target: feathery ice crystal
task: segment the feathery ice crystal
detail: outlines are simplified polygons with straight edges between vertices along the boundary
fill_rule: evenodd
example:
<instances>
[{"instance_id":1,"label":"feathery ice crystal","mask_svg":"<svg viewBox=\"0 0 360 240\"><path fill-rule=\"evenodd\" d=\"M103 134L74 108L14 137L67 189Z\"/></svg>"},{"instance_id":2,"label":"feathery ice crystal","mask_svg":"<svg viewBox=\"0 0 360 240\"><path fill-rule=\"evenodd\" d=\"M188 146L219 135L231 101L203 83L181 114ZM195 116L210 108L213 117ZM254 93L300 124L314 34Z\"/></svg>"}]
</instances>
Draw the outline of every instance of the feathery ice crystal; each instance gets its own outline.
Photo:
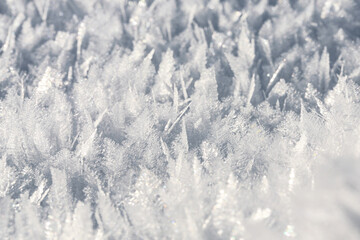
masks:
<instances>
[{"instance_id":1,"label":"feathery ice crystal","mask_svg":"<svg viewBox=\"0 0 360 240\"><path fill-rule=\"evenodd\" d=\"M57 0L0 0L0 239L310 239L360 239L360 11L358 0Z\"/></svg>"}]
</instances>

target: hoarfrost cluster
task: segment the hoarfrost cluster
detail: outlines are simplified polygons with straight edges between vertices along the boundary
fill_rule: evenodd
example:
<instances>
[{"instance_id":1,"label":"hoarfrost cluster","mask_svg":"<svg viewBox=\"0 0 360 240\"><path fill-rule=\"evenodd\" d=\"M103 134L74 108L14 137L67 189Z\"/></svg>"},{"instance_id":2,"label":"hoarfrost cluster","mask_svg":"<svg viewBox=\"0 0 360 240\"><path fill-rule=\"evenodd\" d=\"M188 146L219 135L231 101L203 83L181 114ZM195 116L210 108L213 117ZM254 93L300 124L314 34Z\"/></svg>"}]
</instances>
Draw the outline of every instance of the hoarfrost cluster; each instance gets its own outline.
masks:
<instances>
[{"instance_id":1,"label":"hoarfrost cluster","mask_svg":"<svg viewBox=\"0 0 360 240\"><path fill-rule=\"evenodd\" d=\"M360 239L360 3L355 0L63 0L0 0L0 239L310 239Z\"/></svg>"}]
</instances>

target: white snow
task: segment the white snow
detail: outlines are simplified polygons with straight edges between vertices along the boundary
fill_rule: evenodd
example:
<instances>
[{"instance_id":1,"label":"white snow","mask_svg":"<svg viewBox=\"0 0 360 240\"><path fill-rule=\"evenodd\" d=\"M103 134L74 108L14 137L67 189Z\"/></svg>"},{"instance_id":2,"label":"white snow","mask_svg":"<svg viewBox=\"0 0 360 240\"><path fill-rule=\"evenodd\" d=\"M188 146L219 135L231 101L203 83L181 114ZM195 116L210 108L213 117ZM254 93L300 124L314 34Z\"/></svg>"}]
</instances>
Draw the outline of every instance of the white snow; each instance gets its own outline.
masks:
<instances>
[{"instance_id":1,"label":"white snow","mask_svg":"<svg viewBox=\"0 0 360 240\"><path fill-rule=\"evenodd\" d=\"M360 3L355 0L49 0L0 0L0 239L310 239L360 239L360 11Z\"/></svg>"}]
</instances>

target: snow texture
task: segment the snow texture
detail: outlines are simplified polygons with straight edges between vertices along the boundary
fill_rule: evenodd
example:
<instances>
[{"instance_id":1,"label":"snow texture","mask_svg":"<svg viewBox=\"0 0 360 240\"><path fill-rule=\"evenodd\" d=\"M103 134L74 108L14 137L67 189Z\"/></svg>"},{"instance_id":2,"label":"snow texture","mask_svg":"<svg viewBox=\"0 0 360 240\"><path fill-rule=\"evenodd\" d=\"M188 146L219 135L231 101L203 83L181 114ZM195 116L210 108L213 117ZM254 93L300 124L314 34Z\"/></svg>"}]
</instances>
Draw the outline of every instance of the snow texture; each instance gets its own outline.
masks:
<instances>
[{"instance_id":1,"label":"snow texture","mask_svg":"<svg viewBox=\"0 0 360 240\"><path fill-rule=\"evenodd\" d=\"M0 239L235 239L248 240L255 239L360 240L360 4L358 0L34 0L0 0Z\"/></svg>"}]
</instances>

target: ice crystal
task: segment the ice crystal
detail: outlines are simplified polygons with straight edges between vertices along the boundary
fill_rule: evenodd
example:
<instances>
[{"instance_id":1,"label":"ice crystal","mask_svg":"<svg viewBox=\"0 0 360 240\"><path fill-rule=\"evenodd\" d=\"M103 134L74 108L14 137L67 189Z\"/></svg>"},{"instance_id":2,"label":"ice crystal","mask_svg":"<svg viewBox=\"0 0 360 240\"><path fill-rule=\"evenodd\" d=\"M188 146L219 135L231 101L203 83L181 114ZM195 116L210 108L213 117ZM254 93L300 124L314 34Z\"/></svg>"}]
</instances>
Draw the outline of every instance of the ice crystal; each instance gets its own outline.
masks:
<instances>
[{"instance_id":1,"label":"ice crystal","mask_svg":"<svg viewBox=\"0 0 360 240\"><path fill-rule=\"evenodd\" d=\"M360 4L354 0L239 0L185 0L181 1L151 0L26 0L0 0L0 239L309 239L359 239L360 196L359 191L360 123L360 73L359 40Z\"/></svg>"}]
</instances>

